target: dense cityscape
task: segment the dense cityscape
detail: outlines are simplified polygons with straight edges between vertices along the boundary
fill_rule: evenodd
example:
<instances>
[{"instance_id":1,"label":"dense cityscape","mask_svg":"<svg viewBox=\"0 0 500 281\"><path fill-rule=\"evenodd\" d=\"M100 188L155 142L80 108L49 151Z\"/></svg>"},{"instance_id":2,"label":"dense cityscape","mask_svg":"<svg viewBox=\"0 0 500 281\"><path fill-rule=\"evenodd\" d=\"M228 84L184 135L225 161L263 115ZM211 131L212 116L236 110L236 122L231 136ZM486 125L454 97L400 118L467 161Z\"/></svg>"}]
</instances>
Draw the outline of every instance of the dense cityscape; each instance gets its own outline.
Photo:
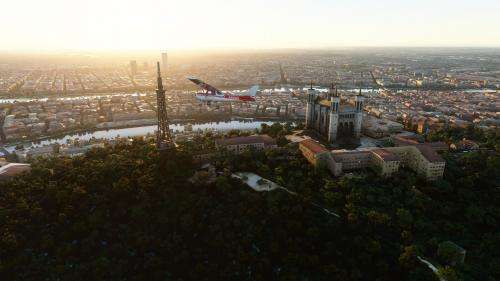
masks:
<instances>
[{"instance_id":1,"label":"dense cityscape","mask_svg":"<svg viewBox=\"0 0 500 281\"><path fill-rule=\"evenodd\" d=\"M190 86L187 76L197 76L222 88L232 89L257 84L264 86L275 86L283 82L297 86L307 85L312 81L316 84L326 86L334 81L346 88L374 88L371 71L379 84L392 89L441 89L445 90L464 89L500 89L498 50L494 49L366 49L357 50L293 51L223 53L215 52L199 55L191 55L177 52L170 55L167 86L172 89L184 89ZM105 58L106 54L77 55L73 54L59 55L42 54L20 62L19 58L2 56L3 62L0 66L0 94L9 96L27 95L36 97L54 94L64 95L116 91L125 91L129 92L154 89L154 56L147 54L130 55L127 59L124 54L113 59ZM280 68L284 71L285 77L280 76Z\"/></svg>"},{"instance_id":2,"label":"dense cityscape","mask_svg":"<svg viewBox=\"0 0 500 281\"><path fill-rule=\"evenodd\" d=\"M177 63L173 55L165 64L168 68L167 83L167 108L172 122L185 124L251 118L268 121L303 121L306 113L306 90L310 85L325 93L331 83L335 83L345 99L354 96L360 87L366 99L362 129L365 136L375 139L385 138L405 128L416 128L420 125L421 134L424 125L433 130L454 127L465 128L471 124L486 130L498 127L499 118L498 114L499 56L494 50L470 51L460 50L438 51L438 55L446 54L444 58L436 60L423 55L405 55L403 50L389 62L391 56L384 50L370 53L366 50L352 54L340 51L309 54L293 53L268 53L246 54L242 56L217 54L213 60L208 55L195 58L196 62L186 62L186 58L180 57ZM34 65L2 64L2 82L5 98L1 104L0 122L2 126L1 139L6 144L15 144L26 140L35 141L40 138L107 129L155 125L156 121L156 98L150 89L154 88L154 68L152 63L123 60L121 67L117 61L113 67L92 69L91 65L74 66L71 70L45 69L41 66L34 70ZM229 91L239 91L256 82L261 88L253 103L202 103L195 98L195 91L185 77L194 76L201 77L212 84ZM79 81L71 84L80 86L69 89L66 81ZM437 72L447 78L443 80L436 79ZM481 64L486 58L489 66ZM468 67L457 67L467 62Z\"/></svg>"},{"instance_id":3,"label":"dense cityscape","mask_svg":"<svg viewBox=\"0 0 500 281\"><path fill-rule=\"evenodd\" d=\"M492 0L393 1L213 0L127 0L43 1L28 0L2 2L0 58L0 280L122 280L369 281L500 281L500 16L500 2Z\"/></svg>"}]
</instances>

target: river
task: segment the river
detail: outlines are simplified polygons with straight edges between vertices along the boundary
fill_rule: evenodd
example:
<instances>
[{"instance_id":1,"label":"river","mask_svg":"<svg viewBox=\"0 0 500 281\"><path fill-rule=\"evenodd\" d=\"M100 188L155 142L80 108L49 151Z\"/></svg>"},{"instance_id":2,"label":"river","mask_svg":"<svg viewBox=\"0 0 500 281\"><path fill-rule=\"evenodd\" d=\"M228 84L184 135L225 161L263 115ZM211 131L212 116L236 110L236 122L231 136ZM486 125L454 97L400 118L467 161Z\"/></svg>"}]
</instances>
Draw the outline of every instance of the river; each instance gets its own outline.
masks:
<instances>
[{"instance_id":1,"label":"river","mask_svg":"<svg viewBox=\"0 0 500 281\"><path fill-rule=\"evenodd\" d=\"M28 148L44 146L56 143L64 144L69 140L78 138L80 140L89 140L93 138L98 139L113 139L117 137L125 137L144 136L150 134L154 134L157 126L143 126L139 127L116 129L100 130L87 133L68 134L63 137L47 139L35 142L29 142L23 143L24 148ZM216 122L209 122L196 124L192 124L192 131L202 131L210 129L217 131L229 131L235 129L248 131L249 130L260 129L262 124L272 125L274 122L270 121L234 121ZM183 132L185 128L183 124L171 124L170 128L174 133ZM11 152L15 150L15 145L4 147L7 151Z\"/></svg>"},{"instance_id":2,"label":"river","mask_svg":"<svg viewBox=\"0 0 500 281\"><path fill-rule=\"evenodd\" d=\"M145 96L148 94L142 93L137 92L135 93L101 93L93 94L89 93L78 96L70 96L68 97L54 96L50 98L59 101L70 100L80 100L84 99L105 97L108 98L115 96ZM0 98L0 104L5 103L7 104L10 103L37 102L45 102L50 99L47 97L33 98L25 97L20 98ZM291 90L300 90L304 91L307 90L307 87L303 88L297 87L292 87L290 88L275 88L269 89L263 88L261 91L268 94L274 92L281 92ZM490 89L455 89L450 91L464 92L469 93L496 93L498 90ZM366 94L374 93L378 93L380 91L378 89L366 88L362 88L361 91ZM328 91L328 88L316 87L317 91L324 92ZM345 91L356 93L359 91L359 87L358 89L346 89ZM238 93L241 91L235 90L232 92ZM401 92L401 90L396 90L396 92Z\"/></svg>"},{"instance_id":3,"label":"river","mask_svg":"<svg viewBox=\"0 0 500 281\"><path fill-rule=\"evenodd\" d=\"M77 100L81 100L97 98L110 98L116 96L124 97L129 96L146 96L146 93L104 93L92 94L83 94L79 96L70 96L66 97L56 96L51 97L51 99L59 101ZM47 97L35 98L23 97L21 98L0 98L0 104L4 103L5 104L14 103L37 102L45 102L50 99Z\"/></svg>"}]
</instances>

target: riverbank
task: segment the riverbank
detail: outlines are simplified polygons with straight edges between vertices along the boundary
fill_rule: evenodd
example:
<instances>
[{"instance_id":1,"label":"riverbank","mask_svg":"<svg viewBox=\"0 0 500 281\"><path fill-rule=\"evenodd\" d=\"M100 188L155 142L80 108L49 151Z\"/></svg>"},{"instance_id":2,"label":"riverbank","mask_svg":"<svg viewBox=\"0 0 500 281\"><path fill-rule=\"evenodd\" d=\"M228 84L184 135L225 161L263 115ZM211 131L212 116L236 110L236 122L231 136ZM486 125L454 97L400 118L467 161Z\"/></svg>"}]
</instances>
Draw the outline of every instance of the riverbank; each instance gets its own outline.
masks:
<instances>
[{"instance_id":1,"label":"riverbank","mask_svg":"<svg viewBox=\"0 0 500 281\"><path fill-rule=\"evenodd\" d=\"M49 137L40 138L35 141L31 141L27 140L14 143L10 143L3 146L7 151L12 152L16 149L16 146L21 145L26 149L50 145L56 143L62 144L74 139L78 139L83 141L87 141L93 139L114 139L118 137L130 137L151 135L155 133L157 126L152 124L151 126L147 126L120 128L106 129L83 133L71 133L63 135L59 138ZM171 124L170 127L174 134L185 132L201 132L209 130L218 131L229 131L233 130L252 131L260 129L262 124L272 125L275 122L281 122L278 120L266 121L251 119L253 120L230 120L222 122L206 122L190 123L190 122ZM189 129L185 130L184 124L190 124Z\"/></svg>"},{"instance_id":2,"label":"riverbank","mask_svg":"<svg viewBox=\"0 0 500 281\"><path fill-rule=\"evenodd\" d=\"M55 140L64 138L68 136L75 136L73 137L83 136L94 133L104 131L108 132L113 130L128 129L155 126L157 121L154 119L144 119L142 120L133 120L139 122L135 123L104 122L107 124L106 125L96 126L92 128L78 128L70 131L66 131L55 133L49 135L32 138L20 139L13 140L2 143L0 143L0 146L15 146L27 143L39 144L45 141ZM171 124L171 128L174 132L179 131L179 127L188 124L193 125L193 131L197 125L201 125L209 123L217 123L240 122L245 123L260 122L264 123L273 122L295 122L296 120L288 119L288 120L277 118L262 118L258 117L252 118L235 116L231 118L214 118L206 120L186 119L174 119ZM154 129L153 131L150 133L154 133Z\"/></svg>"}]
</instances>

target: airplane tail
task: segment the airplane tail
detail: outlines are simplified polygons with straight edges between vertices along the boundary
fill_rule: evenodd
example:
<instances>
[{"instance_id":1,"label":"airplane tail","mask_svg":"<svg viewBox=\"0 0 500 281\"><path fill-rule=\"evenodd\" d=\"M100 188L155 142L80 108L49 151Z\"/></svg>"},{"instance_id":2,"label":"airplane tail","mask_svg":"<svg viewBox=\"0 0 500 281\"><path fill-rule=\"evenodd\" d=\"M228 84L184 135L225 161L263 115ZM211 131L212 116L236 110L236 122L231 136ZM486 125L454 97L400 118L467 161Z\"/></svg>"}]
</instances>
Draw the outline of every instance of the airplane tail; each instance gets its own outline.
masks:
<instances>
[{"instance_id":1,"label":"airplane tail","mask_svg":"<svg viewBox=\"0 0 500 281\"><path fill-rule=\"evenodd\" d=\"M256 96L257 93L259 89L259 87L260 86L256 85L254 86L253 86L249 89L248 94L248 95L253 97Z\"/></svg>"}]
</instances>

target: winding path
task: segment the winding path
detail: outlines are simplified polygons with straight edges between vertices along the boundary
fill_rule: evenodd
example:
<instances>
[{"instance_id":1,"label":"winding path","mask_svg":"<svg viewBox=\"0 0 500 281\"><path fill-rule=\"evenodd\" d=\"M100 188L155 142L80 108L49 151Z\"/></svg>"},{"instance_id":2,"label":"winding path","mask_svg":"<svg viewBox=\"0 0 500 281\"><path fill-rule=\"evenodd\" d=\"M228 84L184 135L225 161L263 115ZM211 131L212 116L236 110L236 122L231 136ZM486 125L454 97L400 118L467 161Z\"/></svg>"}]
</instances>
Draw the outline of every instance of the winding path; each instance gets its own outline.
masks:
<instances>
[{"instance_id":1,"label":"winding path","mask_svg":"<svg viewBox=\"0 0 500 281\"><path fill-rule=\"evenodd\" d=\"M291 191L286 188L275 183L256 174L248 172L239 172L231 174L231 176L240 180L249 186L256 191L261 192L266 191L270 191L274 190L279 189L283 190L288 193L295 196L300 196L298 193ZM311 202L312 205L317 208L329 215L333 216L337 218L341 216L332 211L314 202Z\"/></svg>"},{"instance_id":2,"label":"winding path","mask_svg":"<svg viewBox=\"0 0 500 281\"><path fill-rule=\"evenodd\" d=\"M447 281L447 280L441 277L439 277L438 272L438 268L428 261L423 258L419 256L417 256L417 258L420 262L424 263L427 267L433 271L440 280L441 281Z\"/></svg>"}]
</instances>

